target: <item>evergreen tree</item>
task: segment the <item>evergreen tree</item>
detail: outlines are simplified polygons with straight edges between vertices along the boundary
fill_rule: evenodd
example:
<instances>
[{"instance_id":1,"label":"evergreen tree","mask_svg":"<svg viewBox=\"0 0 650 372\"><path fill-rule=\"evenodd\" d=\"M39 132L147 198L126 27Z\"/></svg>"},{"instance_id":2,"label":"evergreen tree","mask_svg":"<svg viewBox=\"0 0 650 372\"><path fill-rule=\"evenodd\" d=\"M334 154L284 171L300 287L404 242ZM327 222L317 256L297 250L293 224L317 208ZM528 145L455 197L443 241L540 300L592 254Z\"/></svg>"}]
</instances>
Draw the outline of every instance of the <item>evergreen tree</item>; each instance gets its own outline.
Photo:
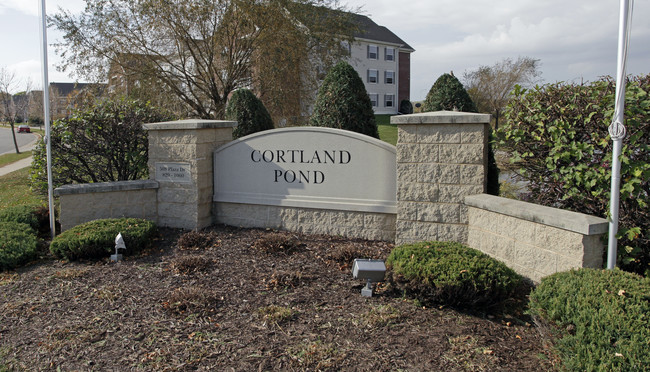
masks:
<instances>
[{"instance_id":1,"label":"evergreen tree","mask_svg":"<svg viewBox=\"0 0 650 372\"><path fill-rule=\"evenodd\" d=\"M466 112L477 112L476 106L465 89L460 81L454 75L445 73L439 77L433 85L426 97L423 107L424 112L445 110L450 111L456 110Z\"/></svg>"},{"instance_id":2,"label":"evergreen tree","mask_svg":"<svg viewBox=\"0 0 650 372\"><path fill-rule=\"evenodd\" d=\"M319 90L313 114L310 121L313 126L318 126L336 128L348 130L379 138L378 131L371 102L362 80L354 68L342 60L330 70L324 80Z\"/></svg>"},{"instance_id":3,"label":"evergreen tree","mask_svg":"<svg viewBox=\"0 0 650 372\"><path fill-rule=\"evenodd\" d=\"M271 116L261 101L248 89L239 89L233 93L227 104L226 111L226 119L229 120L237 121L238 125L233 132L233 137L236 139L253 133L275 128Z\"/></svg>"}]
</instances>

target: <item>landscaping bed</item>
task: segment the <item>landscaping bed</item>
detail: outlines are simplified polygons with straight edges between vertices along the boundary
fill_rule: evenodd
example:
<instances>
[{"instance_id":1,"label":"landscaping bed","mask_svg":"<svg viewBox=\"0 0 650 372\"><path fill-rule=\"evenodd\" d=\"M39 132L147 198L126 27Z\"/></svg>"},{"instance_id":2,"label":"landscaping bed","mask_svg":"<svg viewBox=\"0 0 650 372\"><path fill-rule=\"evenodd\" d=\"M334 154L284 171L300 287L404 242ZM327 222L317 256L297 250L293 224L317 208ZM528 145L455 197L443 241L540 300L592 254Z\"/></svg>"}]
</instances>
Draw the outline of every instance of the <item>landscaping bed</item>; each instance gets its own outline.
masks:
<instances>
[{"instance_id":1,"label":"landscaping bed","mask_svg":"<svg viewBox=\"0 0 650 372\"><path fill-rule=\"evenodd\" d=\"M0 369L37 370L215 370L260 371L272 370L475 371L540 371L553 369L552 360L538 331L515 304L506 312L495 310L488 314L480 312L461 312L448 308L429 308L382 287L370 298L361 297L362 281L353 279L350 270L352 257L361 253L368 257L385 259L393 247L392 243L226 227L213 227L196 234L186 234L182 230L162 229L154 248L115 264L107 260L74 262L46 260L13 272L0 274Z\"/></svg>"}]
</instances>

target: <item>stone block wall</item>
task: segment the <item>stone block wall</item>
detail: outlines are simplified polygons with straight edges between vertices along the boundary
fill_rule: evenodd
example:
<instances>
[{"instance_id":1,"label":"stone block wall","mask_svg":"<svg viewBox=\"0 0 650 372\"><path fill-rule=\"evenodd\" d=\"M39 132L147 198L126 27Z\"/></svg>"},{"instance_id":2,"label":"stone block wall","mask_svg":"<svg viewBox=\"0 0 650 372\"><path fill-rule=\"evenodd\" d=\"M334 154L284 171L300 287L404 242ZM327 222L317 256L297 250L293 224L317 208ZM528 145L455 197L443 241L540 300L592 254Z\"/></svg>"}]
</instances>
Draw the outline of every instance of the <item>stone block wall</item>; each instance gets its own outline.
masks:
<instances>
[{"instance_id":1,"label":"stone block wall","mask_svg":"<svg viewBox=\"0 0 650 372\"><path fill-rule=\"evenodd\" d=\"M319 234L334 235L372 240L382 240L393 241L395 238L396 214L352 211L343 211L303 208L217 202L215 208L216 222L239 227L257 227L278 229L309 234Z\"/></svg>"},{"instance_id":2,"label":"stone block wall","mask_svg":"<svg viewBox=\"0 0 650 372\"><path fill-rule=\"evenodd\" d=\"M468 245L502 261L519 273L538 283L544 276L559 272L581 267L602 268L604 247L602 238L608 229L608 223L605 219L587 215L489 195L484 194L465 197L465 203L468 208L468 220L469 224Z\"/></svg>"},{"instance_id":3,"label":"stone block wall","mask_svg":"<svg viewBox=\"0 0 650 372\"><path fill-rule=\"evenodd\" d=\"M149 166L150 178L156 179L160 185L157 196L158 224L162 226L190 229L200 229L213 224L212 208L213 186L214 182L213 171L213 150L217 147L232 140L232 131L237 122L212 120L182 120L178 121L148 124L143 125L149 136ZM189 179L177 181L160 176L160 166L166 164L183 164Z\"/></svg>"},{"instance_id":4,"label":"stone block wall","mask_svg":"<svg viewBox=\"0 0 650 372\"><path fill-rule=\"evenodd\" d=\"M130 217L147 219L156 222L157 218L156 196L158 187L158 182L151 180L144 180L140 181L124 181L88 184L77 184L65 185L54 190L54 194L59 197L61 212L59 218L63 232L79 224L98 219Z\"/></svg>"},{"instance_id":5,"label":"stone block wall","mask_svg":"<svg viewBox=\"0 0 650 372\"><path fill-rule=\"evenodd\" d=\"M467 243L467 209L464 204L464 196L483 193L487 183L487 146L490 115L457 112L441 111L435 112L391 117L391 123L398 125L397 160L397 200L398 206L396 232L396 244L420 241L457 241L463 243Z\"/></svg>"}]
</instances>

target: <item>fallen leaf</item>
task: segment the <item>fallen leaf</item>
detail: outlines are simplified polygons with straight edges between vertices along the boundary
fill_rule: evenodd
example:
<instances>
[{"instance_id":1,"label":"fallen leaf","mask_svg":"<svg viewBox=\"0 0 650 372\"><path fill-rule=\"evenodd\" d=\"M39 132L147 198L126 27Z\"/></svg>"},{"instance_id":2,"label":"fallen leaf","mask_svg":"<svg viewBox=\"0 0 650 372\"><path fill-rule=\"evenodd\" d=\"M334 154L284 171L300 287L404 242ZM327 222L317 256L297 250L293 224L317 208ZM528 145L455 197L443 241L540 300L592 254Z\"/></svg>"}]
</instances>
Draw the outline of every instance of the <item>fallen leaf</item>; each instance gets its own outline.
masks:
<instances>
[{"instance_id":1,"label":"fallen leaf","mask_svg":"<svg viewBox=\"0 0 650 372\"><path fill-rule=\"evenodd\" d=\"M621 289L621 290L618 291L618 295L621 296L625 297L626 291Z\"/></svg>"},{"instance_id":2,"label":"fallen leaf","mask_svg":"<svg viewBox=\"0 0 650 372\"><path fill-rule=\"evenodd\" d=\"M483 352L483 354L488 355L492 355L494 353L493 350L489 349L484 349Z\"/></svg>"}]
</instances>

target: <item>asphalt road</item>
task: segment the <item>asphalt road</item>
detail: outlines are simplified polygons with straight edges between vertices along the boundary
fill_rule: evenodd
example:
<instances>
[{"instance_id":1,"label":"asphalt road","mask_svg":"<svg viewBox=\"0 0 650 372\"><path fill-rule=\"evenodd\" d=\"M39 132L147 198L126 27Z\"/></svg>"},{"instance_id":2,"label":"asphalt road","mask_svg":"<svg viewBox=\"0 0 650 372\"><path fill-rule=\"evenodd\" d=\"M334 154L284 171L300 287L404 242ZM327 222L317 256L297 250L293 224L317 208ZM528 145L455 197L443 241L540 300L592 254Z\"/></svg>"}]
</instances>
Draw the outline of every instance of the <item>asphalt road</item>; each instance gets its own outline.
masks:
<instances>
[{"instance_id":1,"label":"asphalt road","mask_svg":"<svg viewBox=\"0 0 650 372\"><path fill-rule=\"evenodd\" d=\"M0 154L11 152L15 152L13 141L10 128L6 128L2 127L4 128L0 128ZM16 133L16 138L19 147L27 145L33 142L37 139L37 136L33 134L23 133Z\"/></svg>"}]
</instances>

